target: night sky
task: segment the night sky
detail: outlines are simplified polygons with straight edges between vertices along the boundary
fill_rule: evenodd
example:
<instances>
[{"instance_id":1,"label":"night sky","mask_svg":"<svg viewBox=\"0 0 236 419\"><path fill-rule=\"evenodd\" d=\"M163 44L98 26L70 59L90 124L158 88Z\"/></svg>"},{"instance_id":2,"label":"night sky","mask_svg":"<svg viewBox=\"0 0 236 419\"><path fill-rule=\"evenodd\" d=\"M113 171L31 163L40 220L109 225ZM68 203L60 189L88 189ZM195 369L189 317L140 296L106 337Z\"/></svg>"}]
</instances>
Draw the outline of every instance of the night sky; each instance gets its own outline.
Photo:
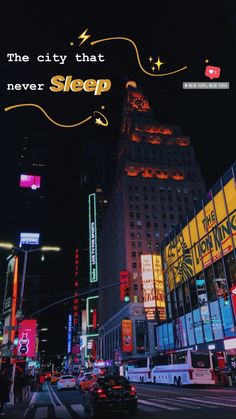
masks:
<instances>
[{"instance_id":1,"label":"night sky","mask_svg":"<svg viewBox=\"0 0 236 419\"><path fill-rule=\"evenodd\" d=\"M56 263L56 256L50 256L47 263L50 268L50 279L44 287L48 292L69 290L73 282L73 249L77 243L81 251L82 263L86 264L87 230L87 192L93 190L97 181L102 182L107 190L111 190L114 173L126 80L135 80L149 100L158 121L180 126L183 134L190 135L208 190L234 161L235 132L233 123L235 112L235 35L233 28L233 12L230 8L231 1L209 2L169 1L155 2L155 11L150 2L134 7L110 2L109 6L99 3L92 5L80 2L66 3L61 6L42 6L40 2L30 6L23 1L4 14L11 17L5 19L4 50L1 55L1 120L2 144L0 157L2 210L1 227L6 239L9 212L11 205L12 188L16 183L16 167L18 146L24 136L47 138L49 147L47 216L44 221L44 237L47 242L60 244L64 249ZM75 78L88 79L109 78L112 83L111 91L98 96L84 92L71 92L53 93L49 91L51 77L58 74L71 75ZM51 124L38 109L25 108L4 112L4 107L20 103L36 103L43 107L52 118L63 124L75 123L105 106L104 113L110 122L108 127L96 126L93 121L76 128L64 129ZM138 66L133 47L126 41L112 41L94 46L90 46L90 41L113 36L129 37L137 44L143 66L151 73L150 55L164 62L160 72L171 71L187 65L187 70L168 77L151 77L143 73ZM211 81L205 77L206 58L210 65L222 67L220 81L230 81L230 90L210 91L182 90L182 81ZM6 91L6 83L45 83L44 91ZM36 58L38 54L68 54L65 65L55 63L37 63ZM104 54L105 62L75 63L74 54L83 52L90 54ZM51 334L55 342L64 327L63 310L59 309L50 311L51 330L56 316L61 315L61 321ZM5 54L14 52L30 55L30 63L8 63ZM63 339L55 345L52 340L49 344L48 353L64 352ZM91 37L81 46L78 37L87 27ZM88 182L85 188L80 187L81 173L86 174ZM20 231L22 227L20 219L16 217L15 227Z\"/></svg>"}]
</instances>

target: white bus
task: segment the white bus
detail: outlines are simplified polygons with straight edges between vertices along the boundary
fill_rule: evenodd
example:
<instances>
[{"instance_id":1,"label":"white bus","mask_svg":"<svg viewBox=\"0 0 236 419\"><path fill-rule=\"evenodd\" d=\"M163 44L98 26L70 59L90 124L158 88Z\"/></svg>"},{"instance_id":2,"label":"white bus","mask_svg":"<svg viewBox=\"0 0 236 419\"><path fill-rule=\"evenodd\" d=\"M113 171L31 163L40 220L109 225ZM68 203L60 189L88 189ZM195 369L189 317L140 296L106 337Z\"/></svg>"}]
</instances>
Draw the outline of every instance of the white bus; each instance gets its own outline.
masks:
<instances>
[{"instance_id":1,"label":"white bus","mask_svg":"<svg viewBox=\"0 0 236 419\"><path fill-rule=\"evenodd\" d=\"M131 382L135 382L144 383L150 382L151 378L151 370L149 365L150 361L150 360L146 358L144 359L138 359L131 361L128 362L125 368L125 375L127 379Z\"/></svg>"},{"instance_id":2,"label":"white bus","mask_svg":"<svg viewBox=\"0 0 236 419\"><path fill-rule=\"evenodd\" d=\"M209 351L197 351L189 349L176 351L174 353L162 355L155 357L155 365L151 371L151 382L155 384L171 384L180 387L183 385L214 385L215 383L214 374L211 355Z\"/></svg>"}]
</instances>

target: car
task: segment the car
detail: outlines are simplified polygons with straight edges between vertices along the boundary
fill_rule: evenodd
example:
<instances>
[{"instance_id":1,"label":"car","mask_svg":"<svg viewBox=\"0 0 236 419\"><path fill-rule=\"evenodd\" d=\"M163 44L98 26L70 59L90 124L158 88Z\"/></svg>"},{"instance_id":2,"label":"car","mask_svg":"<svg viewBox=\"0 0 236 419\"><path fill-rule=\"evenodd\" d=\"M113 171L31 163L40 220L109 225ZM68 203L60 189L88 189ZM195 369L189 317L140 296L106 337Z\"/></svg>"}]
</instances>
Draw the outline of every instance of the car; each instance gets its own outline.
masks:
<instances>
[{"instance_id":1,"label":"car","mask_svg":"<svg viewBox=\"0 0 236 419\"><path fill-rule=\"evenodd\" d=\"M51 383L58 383L56 382L60 379L61 375L60 373L56 373L52 374L50 379L51 381Z\"/></svg>"},{"instance_id":2,"label":"car","mask_svg":"<svg viewBox=\"0 0 236 419\"><path fill-rule=\"evenodd\" d=\"M58 381L57 382L57 390L59 391L63 389L67 389L69 388L76 389L76 379L72 376L74 375L62 375Z\"/></svg>"},{"instance_id":3,"label":"car","mask_svg":"<svg viewBox=\"0 0 236 419\"><path fill-rule=\"evenodd\" d=\"M137 416L137 393L136 389L126 378L122 376L111 375L107 375L102 377L98 377L91 385L88 390L84 394L82 402L83 403L84 411L90 413L90 417L94 418L99 416L109 411L124 410L128 411L131 416Z\"/></svg>"},{"instance_id":4,"label":"car","mask_svg":"<svg viewBox=\"0 0 236 419\"><path fill-rule=\"evenodd\" d=\"M92 374L86 374L81 380L79 384L79 390L82 392L87 390L93 382L94 381L96 380L96 376Z\"/></svg>"},{"instance_id":5,"label":"car","mask_svg":"<svg viewBox=\"0 0 236 419\"><path fill-rule=\"evenodd\" d=\"M89 376L93 374L90 372L86 372L82 371L77 378L77 386L79 386L81 381L87 376Z\"/></svg>"}]
</instances>

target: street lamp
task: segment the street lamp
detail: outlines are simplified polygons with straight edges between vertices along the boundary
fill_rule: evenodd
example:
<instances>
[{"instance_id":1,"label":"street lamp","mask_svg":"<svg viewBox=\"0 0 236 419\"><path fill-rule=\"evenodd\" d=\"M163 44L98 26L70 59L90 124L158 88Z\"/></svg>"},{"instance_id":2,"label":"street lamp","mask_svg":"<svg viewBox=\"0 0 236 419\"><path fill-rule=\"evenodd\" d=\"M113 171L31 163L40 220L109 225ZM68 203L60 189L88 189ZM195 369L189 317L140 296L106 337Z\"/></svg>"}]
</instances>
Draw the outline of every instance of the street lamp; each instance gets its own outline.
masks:
<instances>
[{"instance_id":1,"label":"street lamp","mask_svg":"<svg viewBox=\"0 0 236 419\"><path fill-rule=\"evenodd\" d=\"M24 259L22 276L21 281L21 285L19 301L19 310L16 317L17 322L17 326L16 330L18 330L18 326L21 318L22 318L22 309L24 293L25 282L27 263L28 253L30 253L40 251L46 252L47 251L55 251L57 252L61 250L61 248L56 246L43 246L38 248L32 249L24 249L21 247L14 246L14 244L7 242L0 242L0 248L16 250L17 251L24 253ZM12 382L10 392L10 403L14 405L14 385L16 368L16 364L14 362L13 364L11 382ZM14 343L13 345L13 356L14 354Z\"/></svg>"}]
</instances>

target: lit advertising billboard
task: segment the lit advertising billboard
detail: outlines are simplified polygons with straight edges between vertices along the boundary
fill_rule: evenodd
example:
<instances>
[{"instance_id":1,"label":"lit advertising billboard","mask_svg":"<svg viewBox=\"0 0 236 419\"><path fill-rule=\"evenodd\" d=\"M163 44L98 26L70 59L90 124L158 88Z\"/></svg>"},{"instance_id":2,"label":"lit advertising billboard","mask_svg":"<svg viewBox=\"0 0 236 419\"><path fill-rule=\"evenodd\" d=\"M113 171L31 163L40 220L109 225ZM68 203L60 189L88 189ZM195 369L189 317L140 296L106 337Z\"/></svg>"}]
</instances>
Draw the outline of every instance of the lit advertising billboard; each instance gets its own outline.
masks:
<instances>
[{"instance_id":1,"label":"lit advertising billboard","mask_svg":"<svg viewBox=\"0 0 236 419\"><path fill-rule=\"evenodd\" d=\"M16 264L16 257L13 256L9 261L8 263L6 277L5 288L4 299L3 308L3 312L4 314L11 311L12 307L13 299L13 289L14 275Z\"/></svg>"},{"instance_id":2,"label":"lit advertising billboard","mask_svg":"<svg viewBox=\"0 0 236 419\"><path fill-rule=\"evenodd\" d=\"M70 354L72 349L72 314L69 314L68 317L68 322L67 339L67 354Z\"/></svg>"},{"instance_id":3,"label":"lit advertising billboard","mask_svg":"<svg viewBox=\"0 0 236 419\"><path fill-rule=\"evenodd\" d=\"M40 233L33 233L27 232L24 232L20 233L20 242L19 246L21 247L23 245L39 245Z\"/></svg>"},{"instance_id":4,"label":"lit advertising billboard","mask_svg":"<svg viewBox=\"0 0 236 419\"><path fill-rule=\"evenodd\" d=\"M122 344L122 350L123 352L127 352L129 353L133 351L133 340L132 325L132 321L128 319L123 319L125 320L122 320L121 328Z\"/></svg>"},{"instance_id":5,"label":"lit advertising billboard","mask_svg":"<svg viewBox=\"0 0 236 419\"><path fill-rule=\"evenodd\" d=\"M155 295L154 278L152 260L152 255L141 255L141 260L142 278L144 305L145 313L148 320L154 320L155 318L155 306L156 308L155 299Z\"/></svg>"},{"instance_id":6,"label":"lit advertising billboard","mask_svg":"<svg viewBox=\"0 0 236 419\"><path fill-rule=\"evenodd\" d=\"M34 190L35 190L40 188L41 180L41 176L30 175L26 174L21 174L20 177L20 187L23 188L30 188Z\"/></svg>"},{"instance_id":7,"label":"lit advertising billboard","mask_svg":"<svg viewBox=\"0 0 236 419\"><path fill-rule=\"evenodd\" d=\"M211 190L208 194L208 201L194 216L175 236L171 238L165 247L163 254L170 291L179 283L186 280L198 273L223 256L232 251L236 243L236 188L234 179L233 178L226 182L228 183L213 196Z\"/></svg>"},{"instance_id":8,"label":"lit advertising billboard","mask_svg":"<svg viewBox=\"0 0 236 419\"><path fill-rule=\"evenodd\" d=\"M165 320L166 318L165 306L164 283L163 275L162 270L162 265L161 256L157 255L141 255L142 281L143 289L144 307L146 316L148 320L155 320L156 311L157 309L158 319L161 320Z\"/></svg>"},{"instance_id":9,"label":"lit advertising billboard","mask_svg":"<svg viewBox=\"0 0 236 419\"><path fill-rule=\"evenodd\" d=\"M152 255L153 267L154 278L155 294L156 308L157 306L158 316L159 320L164 320L166 319L165 302L164 285L164 281L162 269L162 263L161 256L159 255Z\"/></svg>"},{"instance_id":10,"label":"lit advertising billboard","mask_svg":"<svg viewBox=\"0 0 236 419\"><path fill-rule=\"evenodd\" d=\"M98 280L98 276L97 255L97 231L96 210L96 194L94 193L89 195L88 201L89 205L89 255L90 277L90 281L91 283L99 281Z\"/></svg>"},{"instance_id":11,"label":"lit advertising billboard","mask_svg":"<svg viewBox=\"0 0 236 419\"><path fill-rule=\"evenodd\" d=\"M36 319L26 319L22 321L21 321L19 325L19 337L17 351L17 355L20 356L34 358L36 355Z\"/></svg>"}]
</instances>

